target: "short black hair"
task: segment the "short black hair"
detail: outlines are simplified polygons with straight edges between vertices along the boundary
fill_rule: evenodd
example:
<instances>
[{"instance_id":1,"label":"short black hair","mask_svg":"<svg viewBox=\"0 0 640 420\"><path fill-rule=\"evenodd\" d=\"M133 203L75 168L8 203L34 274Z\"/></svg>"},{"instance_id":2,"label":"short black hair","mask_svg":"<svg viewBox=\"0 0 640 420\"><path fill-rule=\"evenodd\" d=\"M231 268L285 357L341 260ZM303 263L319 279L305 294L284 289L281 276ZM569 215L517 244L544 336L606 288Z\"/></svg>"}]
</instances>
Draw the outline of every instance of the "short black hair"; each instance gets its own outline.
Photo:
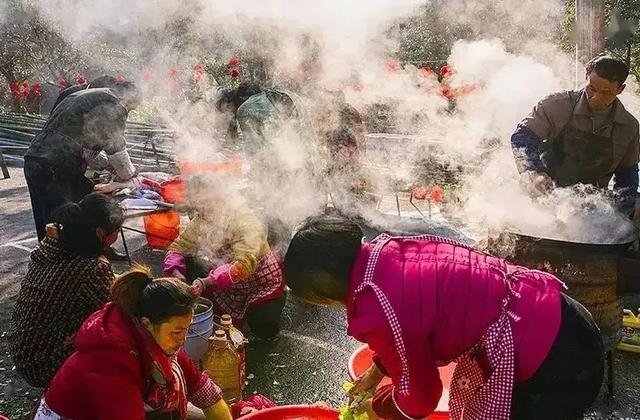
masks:
<instances>
[{"instance_id":1,"label":"short black hair","mask_svg":"<svg viewBox=\"0 0 640 420\"><path fill-rule=\"evenodd\" d=\"M626 63L619 59L609 56L600 56L589 61L586 66L586 74L587 76L594 71L599 76L606 79L611 82L616 82L620 85L624 84L629 74L629 68Z\"/></svg>"},{"instance_id":2,"label":"short black hair","mask_svg":"<svg viewBox=\"0 0 640 420\"><path fill-rule=\"evenodd\" d=\"M292 239L284 259L284 272L285 282L295 294L305 297L319 295L318 290L314 290L314 283L308 276L313 272L323 272L328 274L333 280L347 284L353 266L360 249L363 233L358 225L348 219L341 217L323 215L311 217L305 220ZM335 299L335 296L321 296Z\"/></svg>"},{"instance_id":3,"label":"short black hair","mask_svg":"<svg viewBox=\"0 0 640 420\"><path fill-rule=\"evenodd\" d=\"M250 97L263 91L263 88L259 84L252 82L242 82L234 89L224 88L220 88L219 96L216 101L215 106L218 111L222 110L223 105L227 104L231 104L234 108L236 110Z\"/></svg>"}]
</instances>

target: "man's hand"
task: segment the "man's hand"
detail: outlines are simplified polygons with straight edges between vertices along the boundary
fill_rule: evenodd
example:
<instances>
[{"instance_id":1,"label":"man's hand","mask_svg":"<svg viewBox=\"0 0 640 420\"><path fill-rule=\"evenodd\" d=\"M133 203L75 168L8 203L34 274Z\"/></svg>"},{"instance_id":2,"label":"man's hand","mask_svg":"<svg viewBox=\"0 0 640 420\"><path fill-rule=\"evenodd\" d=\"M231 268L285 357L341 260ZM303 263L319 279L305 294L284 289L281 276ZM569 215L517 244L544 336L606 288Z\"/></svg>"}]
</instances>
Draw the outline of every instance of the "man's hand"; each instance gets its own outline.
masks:
<instances>
[{"instance_id":1,"label":"man's hand","mask_svg":"<svg viewBox=\"0 0 640 420\"><path fill-rule=\"evenodd\" d=\"M381 381L384 377L384 375L378 368L375 363L372 366L353 382L353 386L348 392L349 399L352 400L357 396L362 393L368 391L372 391Z\"/></svg>"},{"instance_id":2,"label":"man's hand","mask_svg":"<svg viewBox=\"0 0 640 420\"><path fill-rule=\"evenodd\" d=\"M125 188L126 184L127 183L122 183L114 181L109 182L101 184L94 185L94 191L99 193L106 194L110 194L117 190L124 188Z\"/></svg>"},{"instance_id":3,"label":"man's hand","mask_svg":"<svg viewBox=\"0 0 640 420\"><path fill-rule=\"evenodd\" d=\"M528 171L521 174L521 183L528 193L533 197L538 197L547 193L556 187L555 181L547 174L543 172Z\"/></svg>"}]
</instances>

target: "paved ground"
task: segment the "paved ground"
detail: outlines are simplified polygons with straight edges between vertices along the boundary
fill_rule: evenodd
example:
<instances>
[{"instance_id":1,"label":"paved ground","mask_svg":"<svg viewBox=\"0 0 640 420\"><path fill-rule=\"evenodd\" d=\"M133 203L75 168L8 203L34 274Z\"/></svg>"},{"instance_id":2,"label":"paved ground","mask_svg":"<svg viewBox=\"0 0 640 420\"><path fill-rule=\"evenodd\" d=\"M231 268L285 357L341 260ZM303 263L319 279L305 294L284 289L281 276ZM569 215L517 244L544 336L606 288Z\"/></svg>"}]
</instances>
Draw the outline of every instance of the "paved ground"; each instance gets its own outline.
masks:
<instances>
[{"instance_id":1,"label":"paved ground","mask_svg":"<svg viewBox=\"0 0 640 420\"><path fill-rule=\"evenodd\" d=\"M283 330L279 338L271 343L252 340L249 346L247 372L253 379L248 380L247 393L259 392L280 403L308 403L321 400L336 407L345 400L340 386L347 376L346 365L350 354L359 345L345 335L345 317L339 310L311 307L300 303L290 297L283 316ZM15 373L11 359L7 352L6 332L20 281L27 269L29 250L35 246L29 200L21 170L11 168L11 180L0 180L0 413L15 419L27 418L35 402L39 399L40 391L25 384ZM615 365L616 395L612 400L602 394L588 419L640 419L640 355L618 352ZM144 237L130 233L128 243L133 250L134 259L148 264L158 272L162 254L144 246ZM640 303L639 299L633 299L629 304L637 308ZM120 264L117 269L125 269Z\"/></svg>"}]
</instances>

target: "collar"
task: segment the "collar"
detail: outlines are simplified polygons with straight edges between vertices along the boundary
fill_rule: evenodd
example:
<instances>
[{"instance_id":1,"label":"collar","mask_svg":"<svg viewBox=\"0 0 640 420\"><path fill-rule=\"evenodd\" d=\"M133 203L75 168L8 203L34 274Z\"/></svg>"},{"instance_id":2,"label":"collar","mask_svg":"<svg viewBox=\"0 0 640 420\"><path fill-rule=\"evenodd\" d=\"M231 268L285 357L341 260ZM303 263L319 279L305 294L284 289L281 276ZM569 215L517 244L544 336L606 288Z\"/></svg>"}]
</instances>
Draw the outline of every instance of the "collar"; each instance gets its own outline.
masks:
<instances>
[{"instance_id":1,"label":"collar","mask_svg":"<svg viewBox=\"0 0 640 420\"><path fill-rule=\"evenodd\" d=\"M621 101L617 97L612 105L612 109L607 119L619 124L630 124L631 122L629 115ZM580 91L580 98L574 108L573 115L581 115L591 117L593 117L593 113L589 107L584 88Z\"/></svg>"}]
</instances>

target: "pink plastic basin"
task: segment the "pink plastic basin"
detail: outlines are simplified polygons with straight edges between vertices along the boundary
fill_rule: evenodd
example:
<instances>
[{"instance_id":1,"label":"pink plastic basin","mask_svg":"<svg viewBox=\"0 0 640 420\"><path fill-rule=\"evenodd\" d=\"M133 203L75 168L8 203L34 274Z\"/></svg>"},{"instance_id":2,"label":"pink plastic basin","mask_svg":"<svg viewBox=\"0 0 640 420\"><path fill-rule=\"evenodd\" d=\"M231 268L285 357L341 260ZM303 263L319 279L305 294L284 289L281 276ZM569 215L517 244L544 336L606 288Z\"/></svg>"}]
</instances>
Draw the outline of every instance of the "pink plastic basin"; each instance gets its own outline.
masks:
<instances>
[{"instance_id":1,"label":"pink plastic basin","mask_svg":"<svg viewBox=\"0 0 640 420\"><path fill-rule=\"evenodd\" d=\"M435 412L426 419L430 420L445 420L449 419L449 389L452 375L455 368L455 363L439 368L440 376L443 386L443 390L441 398ZM373 353L366 344L354 352L351 356L348 363L349 376L353 379L358 377L370 367L373 363L372 358ZM391 383L391 378L384 378L379 386L383 386Z\"/></svg>"},{"instance_id":2,"label":"pink plastic basin","mask_svg":"<svg viewBox=\"0 0 640 420\"><path fill-rule=\"evenodd\" d=\"M271 408L259 411L242 417L243 420L247 419L256 420L339 420L339 412L336 410L331 408L300 405L293 405L291 406L284 406Z\"/></svg>"}]
</instances>

